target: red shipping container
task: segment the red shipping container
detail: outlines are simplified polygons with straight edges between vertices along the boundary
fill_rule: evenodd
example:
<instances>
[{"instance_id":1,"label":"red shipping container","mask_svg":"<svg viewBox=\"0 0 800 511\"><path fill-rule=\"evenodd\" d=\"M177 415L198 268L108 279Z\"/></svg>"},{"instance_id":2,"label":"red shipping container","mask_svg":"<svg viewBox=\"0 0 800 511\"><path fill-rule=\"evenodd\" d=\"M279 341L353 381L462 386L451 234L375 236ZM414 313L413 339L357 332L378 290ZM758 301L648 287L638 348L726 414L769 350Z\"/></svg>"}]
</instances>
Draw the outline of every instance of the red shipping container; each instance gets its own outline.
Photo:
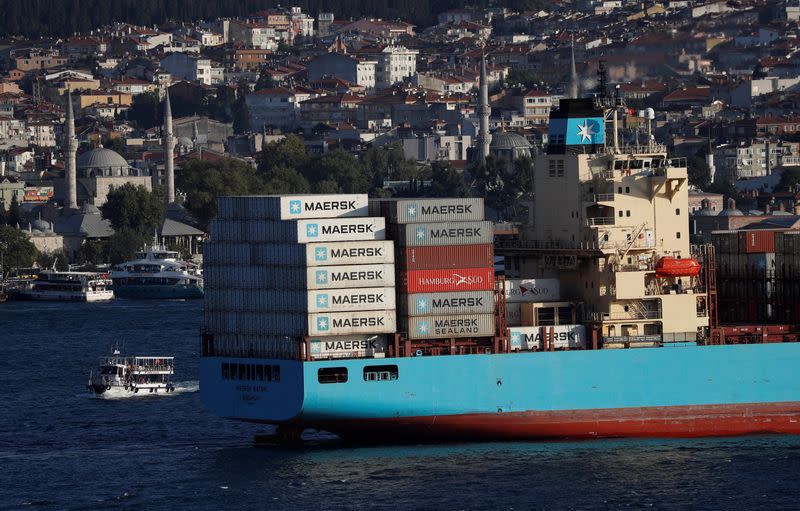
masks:
<instances>
[{"instance_id":1,"label":"red shipping container","mask_svg":"<svg viewBox=\"0 0 800 511\"><path fill-rule=\"evenodd\" d=\"M420 247L407 247L399 249L400 253L396 261L399 268L411 270L470 268L483 268L494 267L494 255L493 244L474 244L472 245L430 246Z\"/></svg>"},{"instance_id":2,"label":"red shipping container","mask_svg":"<svg viewBox=\"0 0 800 511\"><path fill-rule=\"evenodd\" d=\"M739 242L740 252L749 253L775 253L775 231L767 230L757 230L755 231L745 231L739 232Z\"/></svg>"},{"instance_id":3,"label":"red shipping container","mask_svg":"<svg viewBox=\"0 0 800 511\"><path fill-rule=\"evenodd\" d=\"M403 292L410 293L420 293L456 291L488 291L494 289L494 267L488 268L446 269L432 270L422 270L404 271L399 273L398 284Z\"/></svg>"}]
</instances>

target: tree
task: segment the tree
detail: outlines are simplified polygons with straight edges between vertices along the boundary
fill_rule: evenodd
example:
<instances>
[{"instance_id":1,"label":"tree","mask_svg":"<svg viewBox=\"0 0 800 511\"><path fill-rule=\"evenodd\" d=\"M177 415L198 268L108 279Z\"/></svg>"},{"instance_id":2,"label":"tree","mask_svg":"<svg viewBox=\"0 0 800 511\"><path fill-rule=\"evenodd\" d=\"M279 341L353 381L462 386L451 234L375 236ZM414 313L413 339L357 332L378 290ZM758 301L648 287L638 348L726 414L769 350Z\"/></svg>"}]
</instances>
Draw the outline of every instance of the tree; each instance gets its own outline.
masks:
<instances>
[{"instance_id":1,"label":"tree","mask_svg":"<svg viewBox=\"0 0 800 511\"><path fill-rule=\"evenodd\" d=\"M148 234L151 238L154 232L160 225L164 212L164 204L155 193L148 190L143 185L135 186L129 182L119 187L112 187L108 194L106 203L100 208L103 218L109 220L115 231L126 230Z\"/></svg>"},{"instance_id":2,"label":"tree","mask_svg":"<svg viewBox=\"0 0 800 511\"><path fill-rule=\"evenodd\" d=\"M470 170L474 180L472 184L472 194L477 197L483 197L487 206L496 212L498 216L503 217L513 198L510 187L506 183L510 176L508 172L508 164L506 160L492 156L488 156L485 161L477 162L471 166Z\"/></svg>"},{"instance_id":3,"label":"tree","mask_svg":"<svg viewBox=\"0 0 800 511\"><path fill-rule=\"evenodd\" d=\"M406 157L402 147L398 142L387 146L370 148L366 151L361 159L367 179L371 182L373 190L381 188L385 180L405 181L420 177L420 166L413 160Z\"/></svg>"},{"instance_id":4,"label":"tree","mask_svg":"<svg viewBox=\"0 0 800 511\"><path fill-rule=\"evenodd\" d=\"M272 168L269 179L266 182L266 187L267 193L274 194L292 194L309 193L311 188L307 180L297 171L293 168L282 166Z\"/></svg>"},{"instance_id":5,"label":"tree","mask_svg":"<svg viewBox=\"0 0 800 511\"><path fill-rule=\"evenodd\" d=\"M153 91L134 95L131 107L127 112L127 119L136 123L137 127L145 130L161 124L163 116L162 106L162 102L158 94Z\"/></svg>"},{"instance_id":6,"label":"tree","mask_svg":"<svg viewBox=\"0 0 800 511\"><path fill-rule=\"evenodd\" d=\"M267 188L262 178L253 167L242 161L230 158L225 158L214 162L195 160L190 160L176 174L176 184L186 195L185 206L202 225L207 229L209 223L217 214L216 197L223 195L243 195L267 193Z\"/></svg>"},{"instance_id":7,"label":"tree","mask_svg":"<svg viewBox=\"0 0 800 511\"><path fill-rule=\"evenodd\" d=\"M60 271L66 271L69 267L69 259L66 253L62 250L58 250L50 253L40 252L35 260L40 267L50 269L54 268Z\"/></svg>"},{"instance_id":8,"label":"tree","mask_svg":"<svg viewBox=\"0 0 800 511\"><path fill-rule=\"evenodd\" d=\"M272 170L279 167L300 170L308 163L310 159L301 138L294 134L290 134L279 140L269 143L263 148L258 167L259 171L264 175L266 179L270 179Z\"/></svg>"},{"instance_id":9,"label":"tree","mask_svg":"<svg viewBox=\"0 0 800 511\"><path fill-rule=\"evenodd\" d=\"M689 184L693 185L702 190L705 190L711 182L711 174L709 166L703 157L696 156L691 158L687 162L687 171Z\"/></svg>"},{"instance_id":10,"label":"tree","mask_svg":"<svg viewBox=\"0 0 800 511\"><path fill-rule=\"evenodd\" d=\"M468 190L463 175L456 170L449 162L437 161L432 163L430 167L431 179L432 183L426 194L432 197L466 197Z\"/></svg>"},{"instance_id":11,"label":"tree","mask_svg":"<svg viewBox=\"0 0 800 511\"><path fill-rule=\"evenodd\" d=\"M91 239L85 241L79 248L76 259L79 264L86 265L96 266L105 262L108 260L107 255L108 249L106 241L97 239Z\"/></svg>"},{"instance_id":12,"label":"tree","mask_svg":"<svg viewBox=\"0 0 800 511\"><path fill-rule=\"evenodd\" d=\"M16 193L12 198L10 205L9 210L6 216L7 220L7 224L13 227L18 227L22 219L21 215L20 206Z\"/></svg>"},{"instance_id":13,"label":"tree","mask_svg":"<svg viewBox=\"0 0 800 511\"><path fill-rule=\"evenodd\" d=\"M141 250L144 245L152 242L152 232L150 235L130 229L123 228L115 232L107 241L107 255L108 261L112 264L117 264L132 259L135 253Z\"/></svg>"},{"instance_id":14,"label":"tree","mask_svg":"<svg viewBox=\"0 0 800 511\"><path fill-rule=\"evenodd\" d=\"M2 225L0 228L0 258L2 261L2 273L7 275L8 269L13 268L31 267L38 256L38 251L27 235L23 232L8 225Z\"/></svg>"},{"instance_id":15,"label":"tree","mask_svg":"<svg viewBox=\"0 0 800 511\"><path fill-rule=\"evenodd\" d=\"M246 96L248 91L248 87L246 81L240 81L237 90L237 96L232 108L233 125L234 133L246 133L252 129L252 125L248 107L246 103Z\"/></svg>"},{"instance_id":16,"label":"tree","mask_svg":"<svg viewBox=\"0 0 800 511\"><path fill-rule=\"evenodd\" d=\"M7 220L7 213L4 202L0 202L0 225L5 225L8 223Z\"/></svg>"},{"instance_id":17,"label":"tree","mask_svg":"<svg viewBox=\"0 0 800 511\"><path fill-rule=\"evenodd\" d=\"M336 183L339 193L366 193L369 187L369 183L361 166L358 161L352 154L340 149L337 149L326 153L312 160L306 165L302 172L308 181L314 184L319 184L323 181L331 181ZM324 193L319 191L319 186L315 186L316 193ZM329 188L330 184L324 187Z\"/></svg>"}]
</instances>

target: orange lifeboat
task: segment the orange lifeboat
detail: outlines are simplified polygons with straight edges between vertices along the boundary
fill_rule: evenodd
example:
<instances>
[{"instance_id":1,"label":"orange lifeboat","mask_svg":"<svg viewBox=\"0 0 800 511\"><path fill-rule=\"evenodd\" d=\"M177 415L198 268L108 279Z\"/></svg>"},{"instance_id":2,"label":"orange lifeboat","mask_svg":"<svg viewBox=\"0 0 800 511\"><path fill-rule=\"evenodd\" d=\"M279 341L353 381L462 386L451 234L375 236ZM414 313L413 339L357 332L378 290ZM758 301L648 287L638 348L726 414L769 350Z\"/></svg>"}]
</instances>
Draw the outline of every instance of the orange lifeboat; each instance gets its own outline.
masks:
<instances>
[{"instance_id":1,"label":"orange lifeboat","mask_svg":"<svg viewBox=\"0 0 800 511\"><path fill-rule=\"evenodd\" d=\"M682 259L671 257L662 257L656 264L656 278L679 277L694 277L700 274L701 267L700 263L693 258Z\"/></svg>"}]
</instances>

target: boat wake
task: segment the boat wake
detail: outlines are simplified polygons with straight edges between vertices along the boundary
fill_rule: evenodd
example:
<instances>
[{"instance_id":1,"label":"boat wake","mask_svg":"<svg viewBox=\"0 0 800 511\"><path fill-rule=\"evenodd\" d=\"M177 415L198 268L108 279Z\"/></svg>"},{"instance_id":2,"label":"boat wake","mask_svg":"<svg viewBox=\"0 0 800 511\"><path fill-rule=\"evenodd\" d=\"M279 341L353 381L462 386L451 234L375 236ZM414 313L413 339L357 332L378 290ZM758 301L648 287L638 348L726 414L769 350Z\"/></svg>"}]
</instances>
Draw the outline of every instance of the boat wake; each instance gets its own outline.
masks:
<instances>
[{"instance_id":1,"label":"boat wake","mask_svg":"<svg viewBox=\"0 0 800 511\"><path fill-rule=\"evenodd\" d=\"M155 396L151 393L147 392L141 392L136 394L108 392L98 395L91 392L76 394L76 397L114 401L115 400L138 399L150 397L166 397L173 396L178 394L199 392L199 380L188 380L190 381L174 382L175 390L169 393L159 392Z\"/></svg>"},{"instance_id":2,"label":"boat wake","mask_svg":"<svg viewBox=\"0 0 800 511\"><path fill-rule=\"evenodd\" d=\"M199 391L199 380L188 380L190 381L174 382L175 388L174 393L191 393Z\"/></svg>"}]
</instances>

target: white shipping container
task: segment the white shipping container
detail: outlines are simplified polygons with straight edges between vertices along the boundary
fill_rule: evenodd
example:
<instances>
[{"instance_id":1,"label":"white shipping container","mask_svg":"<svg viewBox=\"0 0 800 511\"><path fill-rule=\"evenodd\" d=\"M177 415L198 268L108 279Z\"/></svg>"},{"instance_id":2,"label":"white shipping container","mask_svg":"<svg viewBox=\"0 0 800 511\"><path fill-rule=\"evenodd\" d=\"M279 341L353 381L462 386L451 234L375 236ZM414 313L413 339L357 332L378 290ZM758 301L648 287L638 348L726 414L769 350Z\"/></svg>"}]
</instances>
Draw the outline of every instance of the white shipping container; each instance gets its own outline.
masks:
<instances>
[{"instance_id":1,"label":"white shipping container","mask_svg":"<svg viewBox=\"0 0 800 511\"><path fill-rule=\"evenodd\" d=\"M450 222L407 224L392 226L396 231L395 239L402 246L437 246L483 244L490 244L494 242L494 232L492 222L487 221L481 222Z\"/></svg>"},{"instance_id":2,"label":"white shipping container","mask_svg":"<svg viewBox=\"0 0 800 511\"><path fill-rule=\"evenodd\" d=\"M526 350L540 350L544 349L544 340L552 327L555 341L554 345L556 349L563 349L568 348L573 349L584 348L587 342L586 335L586 328L582 325L558 325L554 326L530 327L516 327L508 328L508 335L510 342L510 347L512 351Z\"/></svg>"},{"instance_id":3,"label":"white shipping container","mask_svg":"<svg viewBox=\"0 0 800 511\"><path fill-rule=\"evenodd\" d=\"M357 241L322 243L310 243L305 246L306 252L306 266L318 266L360 264L394 264L395 253L393 240L380 240L378 241Z\"/></svg>"},{"instance_id":4,"label":"white shipping container","mask_svg":"<svg viewBox=\"0 0 800 511\"><path fill-rule=\"evenodd\" d=\"M301 243L349 241L376 240L386 240L385 221L384 217L364 217L362 218L346 218L311 220L298 220L296 227L296 237L293 241Z\"/></svg>"},{"instance_id":5,"label":"white shipping container","mask_svg":"<svg viewBox=\"0 0 800 511\"><path fill-rule=\"evenodd\" d=\"M310 337L310 354L312 359L319 359L353 357L372 357L378 354L385 354L388 349L388 338L384 335L351 335L353 336Z\"/></svg>"},{"instance_id":6,"label":"white shipping container","mask_svg":"<svg viewBox=\"0 0 800 511\"><path fill-rule=\"evenodd\" d=\"M375 264L373 265L358 265L315 267L306 269L307 289L331 289L377 287L393 287L395 283L395 272L393 264Z\"/></svg>"},{"instance_id":7,"label":"white shipping container","mask_svg":"<svg viewBox=\"0 0 800 511\"><path fill-rule=\"evenodd\" d=\"M471 314L467 315L426 316L410 317L404 317L402 326L409 339L439 339L473 337L490 337L495 335L496 323L494 314Z\"/></svg>"},{"instance_id":8,"label":"white shipping container","mask_svg":"<svg viewBox=\"0 0 800 511\"><path fill-rule=\"evenodd\" d=\"M377 287L375 288L341 289L337 290L318 290L308 291L306 307L308 311L312 313L350 311L379 310L394 310L396 305L395 296L395 287Z\"/></svg>"},{"instance_id":9,"label":"white shipping container","mask_svg":"<svg viewBox=\"0 0 800 511\"><path fill-rule=\"evenodd\" d=\"M446 315L457 314L475 314L494 313L496 305L493 291L471 291L466 292L418 293L419 294L400 295L400 313L412 316Z\"/></svg>"},{"instance_id":10,"label":"white shipping container","mask_svg":"<svg viewBox=\"0 0 800 511\"><path fill-rule=\"evenodd\" d=\"M359 311L308 314L308 331L310 336L326 336L360 334L393 333L396 331L396 312L392 310L382 310L378 311Z\"/></svg>"},{"instance_id":11,"label":"white shipping container","mask_svg":"<svg viewBox=\"0 0 800 511\"><path fill-rule=\"evenodd\" d=\"M516 302L523 303L557 301L561 300L560 287L560 283L558 279L550 278L538 278L536 279L507 279L505 282L505 294L507 302Z\"/></svg>"}]
</instances>

